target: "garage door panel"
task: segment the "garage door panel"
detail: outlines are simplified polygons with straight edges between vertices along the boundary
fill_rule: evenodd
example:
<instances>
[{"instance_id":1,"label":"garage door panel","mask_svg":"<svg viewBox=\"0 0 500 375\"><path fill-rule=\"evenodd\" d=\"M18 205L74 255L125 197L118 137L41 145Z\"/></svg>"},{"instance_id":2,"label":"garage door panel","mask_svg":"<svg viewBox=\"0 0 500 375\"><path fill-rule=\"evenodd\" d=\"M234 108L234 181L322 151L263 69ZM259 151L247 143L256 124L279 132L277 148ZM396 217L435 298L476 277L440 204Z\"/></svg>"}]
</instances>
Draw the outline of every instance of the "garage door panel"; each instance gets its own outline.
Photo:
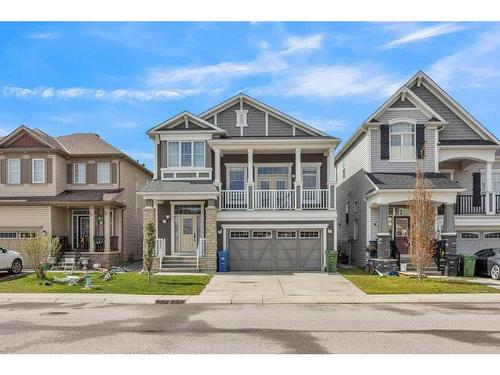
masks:
<instances>
[{"instance_id":1,"label":"garage door panel","mask_svg":"<svg viewBox=\"0 0 500 375\"><path fill-rule=\"evenodd\" d=\"M296 270L299 268L298 261L299 255L298 244L296 239L275 239L276 254L277 264L277 270L283 271L287 271Z\"/></svg>"},{"instance_id":2,"label":"garage door panel","mask_svg":"<svg viewBox=\"0 0 500 375\"><path fill-rule=\"evenodd\" d=\"M317 270L321 269L321 239L319 238L314 240L310 239L299 239L300 247L299 268L303 270Z\"/></svg>"},{"instance_id":3,"label":"garage door panel","mask_svg":"<svg viewBox=\"0 0 500 375\"><path fill-rule=\"evenodd\" d=\"M253 270L274 270L273 261L273 243L272 239L253 239L251 243L251 250L252 258L253 262L252 267Z\"/></svg>"},{"instance_id":4,"label":"garage door panel","mask_svg":"<svg viewBox=\"0 0 500 375\"><path fill-rule=\"evenodd\" d=\"M229 262L229 268L233 270L246 270L251 269L252 265L251 255L249 250L250 246L250 239L235 239L230 241L229 246L230 251Z\"/></svg>"}]
</instances>

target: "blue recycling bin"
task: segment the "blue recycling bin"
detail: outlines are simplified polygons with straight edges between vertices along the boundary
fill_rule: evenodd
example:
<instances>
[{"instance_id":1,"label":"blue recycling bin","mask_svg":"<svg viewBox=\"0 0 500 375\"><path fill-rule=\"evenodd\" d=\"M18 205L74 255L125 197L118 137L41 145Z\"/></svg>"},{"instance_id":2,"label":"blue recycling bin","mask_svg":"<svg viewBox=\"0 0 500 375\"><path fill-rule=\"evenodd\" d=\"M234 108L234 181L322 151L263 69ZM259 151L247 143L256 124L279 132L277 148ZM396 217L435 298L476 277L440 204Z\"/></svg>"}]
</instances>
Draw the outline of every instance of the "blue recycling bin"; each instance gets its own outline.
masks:
<instances>
[{"instance_id":1,"label":"blue recycling bin","mask_svg":"<svg viewBox=\"0 0 500 375\"><path fill-rule=\"evenodd\" d=\"M217 254L217 271L220 272L228 272L228 252L223 250L219 250Z\"/></svg>"}]
</instances>

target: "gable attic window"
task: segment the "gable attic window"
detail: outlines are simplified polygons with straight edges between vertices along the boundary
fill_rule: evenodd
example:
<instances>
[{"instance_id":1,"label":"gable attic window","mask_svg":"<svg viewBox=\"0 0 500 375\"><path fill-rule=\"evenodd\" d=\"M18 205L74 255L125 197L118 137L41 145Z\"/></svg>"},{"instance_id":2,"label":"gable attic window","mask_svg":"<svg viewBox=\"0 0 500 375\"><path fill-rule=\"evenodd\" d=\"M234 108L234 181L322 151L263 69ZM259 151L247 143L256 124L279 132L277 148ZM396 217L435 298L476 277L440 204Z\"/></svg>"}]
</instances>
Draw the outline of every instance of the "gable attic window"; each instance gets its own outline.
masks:
<instances>
[{"instance_id":1,"label":"gable attic window","mask_svg":"<svg viewBox=\"0 0 500 375\"><path fill-rule=\"evenodd\" d=\"M248 126L247 122L247 118L248 110L236 110L236 126L239 127L246 127Z\"/></svg>"}]
</instances>

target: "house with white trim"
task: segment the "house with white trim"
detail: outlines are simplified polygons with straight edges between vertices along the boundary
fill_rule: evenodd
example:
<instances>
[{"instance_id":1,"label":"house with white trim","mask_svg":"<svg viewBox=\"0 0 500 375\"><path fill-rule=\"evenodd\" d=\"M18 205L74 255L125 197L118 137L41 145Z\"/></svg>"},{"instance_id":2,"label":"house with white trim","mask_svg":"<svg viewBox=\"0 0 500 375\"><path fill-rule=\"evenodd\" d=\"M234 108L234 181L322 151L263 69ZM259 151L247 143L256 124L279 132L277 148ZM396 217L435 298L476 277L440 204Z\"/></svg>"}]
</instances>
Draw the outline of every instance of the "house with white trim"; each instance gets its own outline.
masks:
<instances>
[{"instance_id":1,"label":"house with white trim","mask_svg":"<svg viewBox=\"0 0 500 375\"><path fill-rule=\"evenodd\" d=\"M361 266L366 264L368 246L376 247L376 256L380 264L390 267L392 257L399 253L403 256L408 253L408 234L410 226L408 203L415 181L416 161L422 163L436 209L436 228L439 239L445 240L447 253L472 253L483 248L500 247L500 141L427 75L420 70L366 120L347 141L334 157L337 177L337 200L339 250L349 255L352 263Z\"/></svg>"},{"instance_id":2,"label":"house with white trim","mask_svg":"<svg viewBox=\"0 0 500 375\"><path fill-rule=\"evenodd\" d=\"M216 252L223 249L229 252L229 269L235 271L275 270L280 271L323 270L325 264L324 253L327 249L336 250L336 225L334 152L339 140L245 94L239 94L198 115L183 111L146 132L154 145L154 180L139 193L145 199L144 220L153 220L156 229L157 245L156 268L171 270L195 270L214 271L216 267Z\"/></svg>"}]
</instances>

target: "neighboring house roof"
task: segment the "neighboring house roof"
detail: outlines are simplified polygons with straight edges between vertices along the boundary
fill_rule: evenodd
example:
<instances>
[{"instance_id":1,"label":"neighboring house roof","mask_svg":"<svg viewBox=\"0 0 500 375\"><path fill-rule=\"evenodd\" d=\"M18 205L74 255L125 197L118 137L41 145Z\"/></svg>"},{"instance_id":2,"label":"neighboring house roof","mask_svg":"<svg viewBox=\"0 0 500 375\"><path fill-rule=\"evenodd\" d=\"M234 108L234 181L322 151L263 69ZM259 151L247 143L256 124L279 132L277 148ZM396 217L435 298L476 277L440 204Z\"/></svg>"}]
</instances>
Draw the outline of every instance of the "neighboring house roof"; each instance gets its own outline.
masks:
<instances>
[{"instance_id":1,"label":"neighboring house roof","mask_svg":"<svg viewBox=\"0 0 500 375\"><path fill-rule=\"evenodd\" d=\"M112 154L121 155L124 153L121 151L102 139L99 135L92 133L78 133L56 137L57 142L62 145L69 154L78 155L91 155Z\"/></svg>"},{"instance_id":2,"label":"neighboring house roof","mask_svg":"<svg viewBox=\"0 0 500 375\"><path fill-rule=\"evenodd\" d=\"M190 181L160 181L154 180L149 183L145 186L141 192L148 193L160 193L164 192L181 193L206 192L211 193L215 193L218 191L211 181L206 182L198 181L188 182Z\"/></svg>"},{"instance_id":3,"label":"neighboring house roof","mask_svg":"<svg viewBox=\"0 0 500 375\"><path fill-rule=\"evenodd\" d=\"M148 134L160 130L165 130L172 127L178 125L180 121L185 121L190 120L199 126L200 126L200 130L205 130L214 131L217 133L225 134L226 131L191 113L187 111L184 111L157 125L146 132Z\"/></svg>"},{"instance_id":4,"label":"neighboring house roof","mask_svg":"<svg viewBox=\"0 0 500 375\"><path fill-rule=\"evenodd\" d=\"M15 201L17 203L60 203L83 202L109 202L114 201L123 190L124 189L109 189L105 190L67 190L55 196L43 196L11 197L0 197L0 204L3 202L11 202Z\"/></svg>"},{"instance_id":5,"label":"neighboring house roof","mask_svg":"<svg viewBox=\"0 0 500 375\"><path fill-rule=\"evenodd\" d=\"M31 129L24 125L22 125L7 135L0 139L0 148L3 146L8 145L20 138L24 134L28 134L31 138L35 140L39 143L48 147L52 149L58 150L62 150L61 146L54 138L50 136L38 129Z\"/></svg>"},{"instance_id":6,"label":"neighboring house roof","mask_svg":"<svg viewBox=\"0 0 500 375\"><path fill-rule=\"evenodd\" d=\"M456 140L440 140L438 144L443 146L450 145L498 145L494 142L489 140L477 139L474 140L470 139L458 139Z\"/></svg>"},{"instance_id":7,"label":"neighboring house roof","mask_svg":"<svg viewBox=\"0 0 500 375\"><path fill-rule=\"evenodd\" d=\"M413 189L416 181L416 173L365 173L371 182L375 185L378 190L399 189ZM425 173L424 176L427 183L430 189L456 189L461 187L457 183L449 179L446 175L439 173Z\"/></svg>"}]
</instances>

